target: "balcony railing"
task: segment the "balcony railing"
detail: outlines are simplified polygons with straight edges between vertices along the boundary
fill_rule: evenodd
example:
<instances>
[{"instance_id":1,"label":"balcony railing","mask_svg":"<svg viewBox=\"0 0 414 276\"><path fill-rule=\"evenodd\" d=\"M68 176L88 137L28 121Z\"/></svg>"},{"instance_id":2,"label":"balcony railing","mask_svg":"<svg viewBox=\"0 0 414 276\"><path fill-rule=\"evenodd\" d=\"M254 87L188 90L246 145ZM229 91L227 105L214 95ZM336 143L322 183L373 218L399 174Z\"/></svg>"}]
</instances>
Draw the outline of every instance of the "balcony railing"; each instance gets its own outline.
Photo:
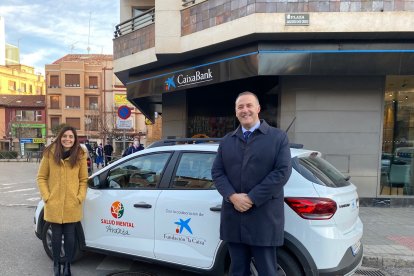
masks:
<instances>
[{"instance_id":1,"label":"balcony railing","mask_svg":"<svg viewBox=\"0 0 414 276\"><path fill-rule=\"evenodd\" d=\"M155 7L151 9L150 9L143 13L135 17L125 21L115 26L115 28L114 37L117 38L121 36L142 28L151 24L155 22Z\"/></svg>"}]
</instances>

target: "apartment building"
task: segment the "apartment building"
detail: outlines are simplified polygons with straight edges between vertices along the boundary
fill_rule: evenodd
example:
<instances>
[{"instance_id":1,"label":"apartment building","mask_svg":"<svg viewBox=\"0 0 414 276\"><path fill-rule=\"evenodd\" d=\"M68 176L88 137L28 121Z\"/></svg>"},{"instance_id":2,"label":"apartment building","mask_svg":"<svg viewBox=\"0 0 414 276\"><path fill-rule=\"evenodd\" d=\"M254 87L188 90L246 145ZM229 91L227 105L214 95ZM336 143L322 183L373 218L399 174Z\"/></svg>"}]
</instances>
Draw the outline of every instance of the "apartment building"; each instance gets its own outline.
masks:
<instances>
[{"instance_id":1,"label":"apartment building","mask_svg":"<svg viewBox=\"0 0 414 276\"><path fill-rule=\"evenodd\" d=\"M28 152L33 151L39 151L43 149L46 139L45 99L45 95L10 95L2 94L0 97L0 151L14 151L19 152L22 157Z\"/></svg>"},{"instance_id":2,"label":"apartment building","mask_svg":"<svg viewBox=\"0 0 414 276\"><path fill-rule=\"evenodd\" d=\"M0 66L0 94L23 95L45 95L45 79L43 75L34 72L34 68L30 66L19 64L10 65L12 64L8 65Z\"/></svg>"},{"instance_id":3,"label":"apartment building","mask_svg":"<svg viewBox=\"0 0 414 276\"><path fill-rule=\"evenodd\" d=\"M48 126L47 133L48 139L53 139L60 124L68 124L76 128L81 142L89 140L91 144L105 144L109 140L115 150L115 155L120 155L124 147L137 136L141 137L141 142L145 144L146 140L146 129L144 116L126 100L126 88L115 76L113 70L113 55L83 54L69 54L50 64L45 66L47 86L47 122ZM122 121L117 114L118 107L127 104L131 109L131 117Z\"/></svg>"},{"instance_id":4,"label":"apartment building","mask_svg":"<svg viewBox=\"0 0 414 276\"><path fill-rule=\"evenodd\" d=\"M321 151L327 159L345 174L351 176L361 197L388 198L413 197L414 175L414 106L414 6L412 1L399 0L383 1L360 1L208 0L170 0L120 0L120 24L116 26L114 34L114 66L116 75L127 87L128 99L149 118L154 118L154 114L163 114L162 135L182 137L198 135L221 136L239 125L234 115L234 101L238 93L249 90L258 94L262 109L260 116L273 125L287 131L291 142L302 143L305 147Z\"/></svg>"}]
</instances>

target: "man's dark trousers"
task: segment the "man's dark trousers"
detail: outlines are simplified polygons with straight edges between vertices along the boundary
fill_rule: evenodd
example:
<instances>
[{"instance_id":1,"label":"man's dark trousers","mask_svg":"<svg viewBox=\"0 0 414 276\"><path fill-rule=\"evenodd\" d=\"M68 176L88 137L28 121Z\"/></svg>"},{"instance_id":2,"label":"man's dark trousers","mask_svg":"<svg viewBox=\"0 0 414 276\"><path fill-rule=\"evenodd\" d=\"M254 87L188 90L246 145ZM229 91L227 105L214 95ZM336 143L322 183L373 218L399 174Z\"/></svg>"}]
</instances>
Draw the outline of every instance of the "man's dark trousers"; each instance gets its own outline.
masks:
<instances>
[{"instance_id":1,"label":"man's dark trousers","mask_svg":"<svg viewBox=\"0 0 414 276\"><path fill-rule=\"evenodd\" d=\"M255 267L258 272L259 276L268 276L277 275L277 266L276 247L254 246L238 243L228 243L228 247L231 259L231 276L250 276L250 266L251 258L253 257L255 261Z\"/></svg>"}]
</instances>

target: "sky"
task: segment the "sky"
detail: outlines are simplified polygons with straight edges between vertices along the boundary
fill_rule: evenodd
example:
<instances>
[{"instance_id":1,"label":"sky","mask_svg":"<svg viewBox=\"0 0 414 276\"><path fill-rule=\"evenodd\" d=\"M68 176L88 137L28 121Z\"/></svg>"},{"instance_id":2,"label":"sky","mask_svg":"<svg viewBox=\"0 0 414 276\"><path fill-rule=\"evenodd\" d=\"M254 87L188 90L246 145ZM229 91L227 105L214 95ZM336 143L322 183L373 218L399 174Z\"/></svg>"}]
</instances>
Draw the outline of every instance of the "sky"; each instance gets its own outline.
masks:
<instances>
[{"instance_id":1,"label":"sky","mask_svg":"<svg viewBox=\"0 0 414 276\"><path fill-rule=\"evenodd\" d=\"M113 45L112 41L115 27L119 22L119 0L0 0L0 16L4 18L5 24L5 37L6 43L20 47L20 63L26 65L34 67L35 71L45 75L44 69L46 64L50 64L68 54L88 54L88 45L90 54L113 54Z\"/></svg>"}]
</instances>

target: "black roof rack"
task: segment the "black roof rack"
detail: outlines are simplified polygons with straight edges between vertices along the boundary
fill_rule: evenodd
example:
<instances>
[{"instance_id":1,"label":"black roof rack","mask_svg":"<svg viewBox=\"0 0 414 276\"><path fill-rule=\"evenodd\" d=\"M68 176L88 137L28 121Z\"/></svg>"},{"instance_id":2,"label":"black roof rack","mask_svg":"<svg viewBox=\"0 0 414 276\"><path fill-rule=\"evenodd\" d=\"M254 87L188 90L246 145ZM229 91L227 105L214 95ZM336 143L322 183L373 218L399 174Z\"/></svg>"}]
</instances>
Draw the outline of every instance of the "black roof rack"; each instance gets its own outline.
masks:
<instances>
[{"instance_id":1,"label":"black roof rack","mask_svg":"<svg viewBox=\"0 0 414 276\"><path fill-rule=\"evenodd\" d=\"M205 143L209 143L213 142L214 143L218 143L223 138L177 138L175 139L164 139L157 141L154 142L147 147L147 148L151 148L163 146L167 146L181 144L194 144Z\"/></svg>"}]
</instances>

